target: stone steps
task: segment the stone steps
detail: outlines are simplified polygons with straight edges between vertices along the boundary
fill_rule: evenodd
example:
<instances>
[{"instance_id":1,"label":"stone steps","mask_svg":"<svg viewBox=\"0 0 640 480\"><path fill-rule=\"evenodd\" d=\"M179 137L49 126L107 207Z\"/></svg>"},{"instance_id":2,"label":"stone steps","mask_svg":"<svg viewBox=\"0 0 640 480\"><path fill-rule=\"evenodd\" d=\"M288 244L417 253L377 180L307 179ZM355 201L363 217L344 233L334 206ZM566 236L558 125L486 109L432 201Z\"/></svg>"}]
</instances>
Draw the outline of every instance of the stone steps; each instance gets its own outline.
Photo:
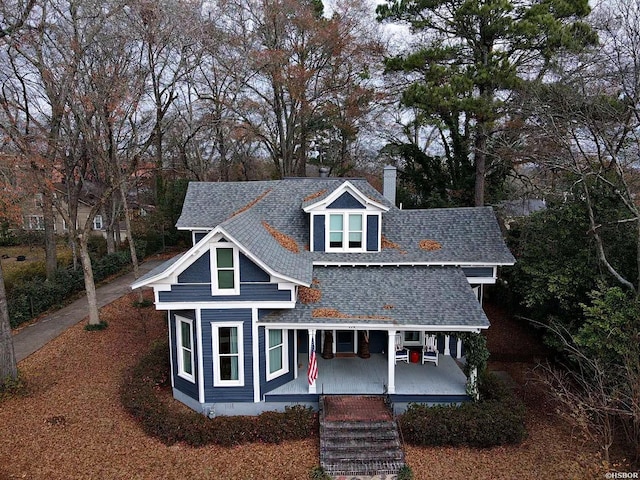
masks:
<instances>
[{"instance_id":1,"label":"stone steps","mask_svg":"<svg viewBox=\"0 0 640 480\"><path fill-rule=\"evenodd\" d=\"M381 397L339 397L326 396L321 398L320 427L320 464L329 475L336 476L343 475L352 476L395 475L404 464L404 457L397 427Z\"/></svg>"}]
</instances>

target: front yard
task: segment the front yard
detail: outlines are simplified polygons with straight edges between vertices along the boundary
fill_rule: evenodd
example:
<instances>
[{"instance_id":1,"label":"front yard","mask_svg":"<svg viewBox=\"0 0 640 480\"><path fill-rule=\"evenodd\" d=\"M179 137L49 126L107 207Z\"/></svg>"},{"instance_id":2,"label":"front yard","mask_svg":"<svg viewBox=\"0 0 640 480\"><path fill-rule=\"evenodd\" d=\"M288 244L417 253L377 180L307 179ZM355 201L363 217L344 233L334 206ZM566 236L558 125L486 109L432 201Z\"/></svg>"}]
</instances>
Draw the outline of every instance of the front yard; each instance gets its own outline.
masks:
<instances>
[{"instance_id":1,"label":"front yard","mask_svg":"<svg viewBox=\"0 0 640 480\"><path fill-rule=\"evenodd\" d=\"M123 371L135 364L153 340L166 335L166 321L163 313L148 309L138 310L131 307L134 297L130 295L102 309L102 315L110 327L100 332L86 332L81 322L18 365L28 386L27 396L8 399L0 403L0 479L18 478L41 479L131 478L256 479L306 479L312 467L319 463L317 438L278 445L254 444L230 448L210 446L195 449L180 444L169 447L145 435L120 404L119 387ZM571 434L553 413L546 411L538 395L525 395L529 410L527 425L529 436L521 446L479 450L464 448L406 448L406 458L417 480L436 479L474 479L605 478L597 453ZM510 372L518 380L522 380L526 364L492 365Z\"/></svg>"}]
</instances>

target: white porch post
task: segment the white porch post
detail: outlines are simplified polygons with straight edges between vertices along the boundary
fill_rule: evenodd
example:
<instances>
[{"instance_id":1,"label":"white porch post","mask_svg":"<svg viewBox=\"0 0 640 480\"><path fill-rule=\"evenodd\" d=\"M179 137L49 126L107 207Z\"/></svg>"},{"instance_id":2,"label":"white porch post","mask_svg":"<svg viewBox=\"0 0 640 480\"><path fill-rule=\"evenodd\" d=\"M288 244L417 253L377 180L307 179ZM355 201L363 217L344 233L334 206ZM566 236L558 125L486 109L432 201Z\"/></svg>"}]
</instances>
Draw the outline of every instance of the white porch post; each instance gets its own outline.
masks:
<instances>
[{"instance_id":1,"label":"white porch post","mask_svg":"<svg viewBox=\"0 0 640 480\"><path fill-rule=\"evenodd\" d=\"M444 350L443 354L446 355L450 356L451 355L450 348L450 335L445 335L445 339Z\"/></svg>"},{"instance_id":2,"label":"white porch post","mask_svg":"<svg viewBox=\"0 0 640 480\"><path fill-rule=\"evenodd\" d=\"M476 369L475 367L471 369L468 381L469 383L471 396L477 401L479 398L478 384L478 380L477 367Z\"/></svg>"},{"instance_id":3,"label":"white porch post","mask_svg":"<svg viewBox=\"0 0 640 480\"><path fill-rule=\"evenodd\" d=\"M388 333L388 344L387 348L388 356L388 377L387 394L395 394L395 343L396 331L391 329Z\"/></svg>"},{"instance_id":4,"label":"white porch post","mask_svg":"<svg viewBox=\"0 0 640 480\"><path fill-rule=\"evenodd\" d=\"M311 345L314 338L316 334L316 329L309 329L308 332L308 365L310 364L311 358ZM315 378L311 384L310 382L308 389L308 393L315 394L317 390L316 387L316 381ZM317 359L317 352L318 350L317 345L315 345L316 357Z\"/></svg>"},{"instance_id":5,"label":"white porch post","mask_svg":"<svg viewBox=\"0 0 640 480\"><path fill-rule=\"evenodd\" d=\"M458 337L456 346L457 348L457 354L456 356L458 359L462 357L462 340L459 338Z\"/></svg>"},{"instance_id":6,"label":"white porch post","mask_svg":"<svg viewBox=\"0 0 640 480\"><path fill-rule=\"evenodd\" d=\"M294 342L293 346L294 364L294 379L298 379L298 367L299 363L298 348L298 330L294 330Z\"/></svg>"}]
</instances>

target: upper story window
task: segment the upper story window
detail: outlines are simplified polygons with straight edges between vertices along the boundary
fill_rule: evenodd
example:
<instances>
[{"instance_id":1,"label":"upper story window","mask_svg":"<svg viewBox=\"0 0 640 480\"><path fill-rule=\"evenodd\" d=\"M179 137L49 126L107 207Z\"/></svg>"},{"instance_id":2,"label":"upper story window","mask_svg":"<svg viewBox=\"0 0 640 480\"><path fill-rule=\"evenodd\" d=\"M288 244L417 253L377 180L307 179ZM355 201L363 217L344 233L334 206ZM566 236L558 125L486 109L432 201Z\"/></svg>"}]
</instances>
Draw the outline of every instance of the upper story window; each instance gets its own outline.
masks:
<instances>
[{"instance_id":1,"label":"upper story window","mask_svg":"<svg viewBox=\"0 0 640 480\"><path fill-rule=\"evenodd\" d=\"M225 294L230 295L237 295L240 293L239 284L239 255L237 249L228 245L222 244L213 245L211 252L212 276L212 294L217 295Z\"/></svg>"},{"instance_id":2,"label":"upper story window","mask_svg":"<svg viewBox=\"0 0 640 480\"><path fill-rule=\"evenodd\" d=\"M103 227L103 219L102 215L96 215L93 220L93 229L96 230L101 230Z\"/></svg>"},{"instance_id":3,"label":"upper story window","mask_svg":"<svg viewBox=\"0 0 640 480\"><path fill-rule=\"evenodd\" d=\"M327 246L328 244L328 251L361 251L364 245L363 214L357 213L332 213L328 215L329 219L329 227L327 231L328 237Z\"/></svg>"},{"instance_id":4,"label":"upper story window","mask_svg":"<svg viewBox=\"0 0 640 480\"><path fill-rule=\"evenodd\" d=\"M36 207L43 207L43 194L41 193L36 193L34 197L34 203Z\"/></svg>"}]
</instances>

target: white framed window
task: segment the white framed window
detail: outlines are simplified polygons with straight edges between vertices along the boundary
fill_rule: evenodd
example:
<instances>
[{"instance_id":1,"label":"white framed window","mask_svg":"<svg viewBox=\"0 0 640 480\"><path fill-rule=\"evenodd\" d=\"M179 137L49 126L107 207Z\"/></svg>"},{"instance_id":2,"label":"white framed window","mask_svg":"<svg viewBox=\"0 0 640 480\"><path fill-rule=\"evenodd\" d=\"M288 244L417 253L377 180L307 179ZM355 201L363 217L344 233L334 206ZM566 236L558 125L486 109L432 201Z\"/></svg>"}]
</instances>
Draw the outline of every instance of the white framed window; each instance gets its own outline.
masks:
<instances>
[{"instance_id":1,"label":"white framed window","mask_svg":"<svg viewBox=\"0 0 640 480\"><path fill-rule=\"evenodd\" d=\"M237 249L227 243L216 244L211 248L212 282L212 295L239 295L240 291L239 280L239 253Z\"/></svg>"},{"instance_id":2,"label":"white framed window","mask_svg":"<svg viewBox=\"0 0 640 480\"><path fill-rule=\"evenodd\" d=\"M43 207L43 194L41 193L36 193L34 197L34 203L35 207Z\"/></svg>"},{"instance_id":3,"label":"white framed window","mask_svg":"<svg viewBox=\"0 0 640 480\"><path fill-rule=\"evenodd\" d=\"M287 342L285 341L287 332L286 330L278 329L266 329L265 335L267 347L266 360L266 379L267 381L278 377L289 372L288 363L288 351Z\"/></svg>"},{"instance_id":4,"label":"white framed window","mask_svg":"<svg viewBox=\"0 0 640 480\"><path fill-rule=\"evenodd\" d=\"M194 364L195 366L193 339L193 320L176 315L176 336L177 354L178 376L195 383Z\"/></svg>"},{"instance_id":5,"label":"white framed window","mask_svg":"<svg viewBox=\"0 0 640 480\"><path fill-rule=\"evenodd\" d=\"M214 386L244 386L244 364L243 341L243 328L241 322L225 323L217 323L212 323L212 347L214 367Z\"/></svg>"},{"instance_id":6,"label":"white framed window","mask_svg":"<svg viewBox=\"0 0 640 480\"><path fill-rule=\"evenodd\" d=\"M363 213L350 213L344 212L342 213L332 213L328 214L328 225L326 239L327 251L364 251L365 241L365 219Z\"/></svg>"},{"instance_id":7,"label":"white framed window","mask_svg":"<svg viewBox=\"0 0 640 480\"><path fill-rule=\"evenodd\" d=\"M26 228L30 230L45 230L44 223L44 217L40 215L27 215L25 219Z\"/></svg>"},{"instance_id":8,"label":"white framed window","mask_svg":"<svg viewBox=\"0 0 640 480\"><path fill-rule=\"evenodd\" d=\"M96 215L93 220L93 229L96 230L102 230L103 228L103 219L102 215Z\"/></svg>"},{"instance_id":9,"label":"white framed window","mask_svg":"<svg viewBox=\"0 0 640 480\"><path fill-rule=\"evenodd\" d=\"M422 345L422 333L419 331L405 331L403 334L403 344L411 346L412 344L417 346Z\"/></svg>"}]
</instances>

